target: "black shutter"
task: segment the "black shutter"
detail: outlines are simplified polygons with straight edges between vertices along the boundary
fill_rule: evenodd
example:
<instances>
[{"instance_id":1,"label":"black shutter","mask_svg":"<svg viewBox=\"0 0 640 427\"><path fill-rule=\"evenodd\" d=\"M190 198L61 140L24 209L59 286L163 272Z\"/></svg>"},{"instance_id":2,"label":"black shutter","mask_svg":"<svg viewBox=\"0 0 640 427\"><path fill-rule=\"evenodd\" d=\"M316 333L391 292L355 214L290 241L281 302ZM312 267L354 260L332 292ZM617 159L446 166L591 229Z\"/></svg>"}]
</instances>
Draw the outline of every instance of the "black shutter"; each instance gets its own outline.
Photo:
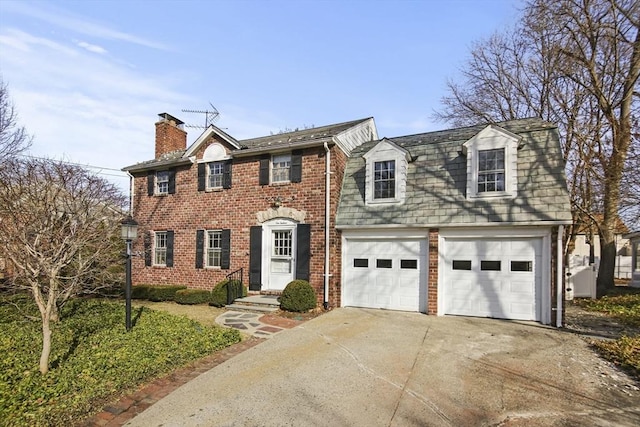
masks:
<instances>
[{"instance_id":1,"label":"black shutter","mask_svg":"<svg viewBox=\"0 0 640 427\"><path fill-rule=\"evenodd\" d=\"M270 160L270 156L266 155L268 156L263 156L260 160L259 185L268 185L269 183L269 178Z\"/></svg>"},{"instance_id":2,"label":"black shutter","mask_svg":"<svg viewBox=\"0 0 640 427\"><path fill-rule=\"evenodd\" d=\"M173 267L174 249L174 232L172 231L167 231L166 233L167 237L166 242L167 247L166 250L166 266L169 267Z\"/></svg>"},{"instance_id":3,"label":"black shutter","mask_svg":"<svg viewBox=\"0 0 640 427\"><path fill-rule=\"evenodd\" d=\"M230 269L230 239L231 229L223 229L221 232L221 269Z\"/></svg>"},{"instance_id":4,"label":"black shutter","mask_svg":"<svg viewBox=\"0 0 640 427\"><path fill-rule=\"evenodd\" d=\"M229 160L224 163L223 170L223 188L226 189L230 189L232 184L232 160Z\"/></svg>"},{"instance_id":5,"label":"black shutter","mask_svg":"<svg viewBox=\"0 0 640 427\"><path fill-rule=\"evenodd\" d=\"M203 268L204 250L204 236L205 230L196 230L196 252L195 269L199 269Z\"/></svg>"},{"instance_id":6,"label":"black shutter","mask_svg":"<svg viewBox=\"0 0 640 427\"><path fill-rule=\"evenodd\" d=\"M147 182L148 196L153 196L154 194L155 174L155 172L151 171L152 172L148 172L147 178Z\"/></svg>"},{"instance_id":7,"label":"black shutter","mask_svg":"<svg viewBox=\"0 0 640 427\"><path fill-rule=\"evenodd\" d=\"M174 169L168 171L168 194L175 194L176 188L176 173Z\"/></svg>"},{"instance_id":8,"label":"black shutter","mask_svg":"<svg viewBox=\"0 0 640 427\"><path fill-rule=\"evenodd\" d=\"M302 150L294 150L292 153L291 160L290 177L290 181L296 183L301 182L302 178Z\"/></svg>"},{"instance_id":9,"label":"black shutter","mask_svg":"<svg viewBox=\"0 0 640 427\"><path fill-rule=\"evenodd\" d=\"M310 249L310 224L298 224L296 234L297 243L296 244L296 279L309 281Z\"/></svg>"},{"instance_id":10,"label":"black shutter","mask_svg":"<svg viewBox=\"0 0 640 427\"><path fill-rule=\"evenodd\" d=\"M249 290L258 291L261 289L261 272L262 250L262 226L252 226L250 229L250 255Z\"/></svg>"},{"instance_id":11,"label":"black shutter","mask_svg":"<svg viewBox=\"0 0 640 427\"><path fill-rule=\"evenodd\" d=\"M203 191L205 190L206 176L206 163L199 163L197 167L198 167L197 171L198 175L198 184L197 190L199 191Z\"/></svg>"},{"instance_id":12,"label":"black shutter","mask_svg":"<svg viewBox=\"0 0 640 427\"><path fill-rule=\"evenodd\" d=\"M147 231L144 235L144 254L145 266L149 267L150 266L152 265L152 260L151 253L152 249L151 238L151 233Z\"/></svg>"}]
</instances>

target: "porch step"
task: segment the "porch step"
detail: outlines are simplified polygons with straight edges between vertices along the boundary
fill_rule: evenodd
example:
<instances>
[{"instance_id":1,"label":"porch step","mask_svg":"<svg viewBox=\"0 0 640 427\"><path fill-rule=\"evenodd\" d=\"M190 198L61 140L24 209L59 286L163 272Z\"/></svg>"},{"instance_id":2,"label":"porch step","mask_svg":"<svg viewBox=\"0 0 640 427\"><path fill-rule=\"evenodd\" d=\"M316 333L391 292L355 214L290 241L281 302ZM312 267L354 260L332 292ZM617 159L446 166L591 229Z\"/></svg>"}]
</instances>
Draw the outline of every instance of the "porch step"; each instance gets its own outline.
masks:
<instances>
[{"instance_id":1,"label":"porch step","mask_svg":"<svg viewBox=\"0 0 640 427\"><path fill-rule=\"evenodd\" d=\"M267 313L274 312L279 310L280 304L278 300L278 296L272 295L255 295L242 298L236 299L233 304L224 307L229 310L246 311L252 312Z\"/></svg>"}]
</instances>

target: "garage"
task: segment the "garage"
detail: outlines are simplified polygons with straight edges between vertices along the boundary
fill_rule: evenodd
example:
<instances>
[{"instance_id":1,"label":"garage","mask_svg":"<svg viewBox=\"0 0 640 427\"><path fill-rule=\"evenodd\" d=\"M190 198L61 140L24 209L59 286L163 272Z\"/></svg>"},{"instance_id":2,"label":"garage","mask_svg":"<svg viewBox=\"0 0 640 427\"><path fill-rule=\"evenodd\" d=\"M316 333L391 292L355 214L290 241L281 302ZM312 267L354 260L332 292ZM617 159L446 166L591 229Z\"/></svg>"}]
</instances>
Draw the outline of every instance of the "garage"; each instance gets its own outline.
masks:
<instances>
[{"instance_id":1,"label":"garage","mask_svg":"<svg viewBox=\"0 0 640 427\"><path fill-rule=\"evenodd\" d=\"M342 301L342 306L349 306L410 311L426 311L426 262L427 250L426 239L345 239L344 274Z\"/></svg>"},{"instance_id":2,"label":"garage","mask_svg":"<svg viewBox=\"0 0 640 427\"><path fill-rule=\"evenodd\" d=\"M540 300L542 277L542 238L494 239L458 239L446 238L444 242L444 270L442 288L445 314L539 321L541 311Z\"/></svg>"}]
</instances>

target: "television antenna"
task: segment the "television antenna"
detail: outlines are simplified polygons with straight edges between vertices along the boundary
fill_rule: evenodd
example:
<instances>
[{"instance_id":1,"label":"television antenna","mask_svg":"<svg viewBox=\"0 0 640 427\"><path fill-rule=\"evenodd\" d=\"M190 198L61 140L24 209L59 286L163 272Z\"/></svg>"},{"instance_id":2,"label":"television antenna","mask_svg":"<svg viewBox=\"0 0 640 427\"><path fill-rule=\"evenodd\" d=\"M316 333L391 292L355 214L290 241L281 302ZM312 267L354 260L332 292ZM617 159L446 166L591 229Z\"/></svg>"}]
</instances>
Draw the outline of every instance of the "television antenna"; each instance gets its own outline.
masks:
<instances>
[{"instance_id":1,"label":"television antenna","mask_svg":"<svg viewBox=\"0 0 640 427\"><path fill-rule=\"evenodd\" d=\"M214 123L218 119L220 114L216 107L209 103L211 110L208 109L204 110L198 110L182 109L181 111L186 113L203 114L205 115L205 125L203 126L199 125L185 124L186 127L193 128L206 129Z\"/></svg>"}]
</instances>

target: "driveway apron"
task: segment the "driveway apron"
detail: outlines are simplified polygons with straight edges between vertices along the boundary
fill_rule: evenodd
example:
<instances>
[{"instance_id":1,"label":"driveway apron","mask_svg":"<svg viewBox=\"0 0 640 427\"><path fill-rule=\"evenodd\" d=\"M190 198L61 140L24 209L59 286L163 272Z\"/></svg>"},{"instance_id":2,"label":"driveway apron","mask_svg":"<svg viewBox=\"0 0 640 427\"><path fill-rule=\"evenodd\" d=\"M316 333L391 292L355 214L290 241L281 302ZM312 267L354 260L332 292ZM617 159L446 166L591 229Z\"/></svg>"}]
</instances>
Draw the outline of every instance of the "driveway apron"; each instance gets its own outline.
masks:
<instances>
[{"instance_id":1,"label":"driveway apron","mask_svg":"<svg viewBox=\"0 0 640 427\"><path fill-rule=\"evenodd\" d=\"M461 317L438 317L412 313L350 308L340 308L278 334L192 380L152 406L125 425L132 426L484 426L554 426L561 425L640 426L640 393L633 381L596 356L579 336L533 323Z\"/></svg>"}]
</instances>

